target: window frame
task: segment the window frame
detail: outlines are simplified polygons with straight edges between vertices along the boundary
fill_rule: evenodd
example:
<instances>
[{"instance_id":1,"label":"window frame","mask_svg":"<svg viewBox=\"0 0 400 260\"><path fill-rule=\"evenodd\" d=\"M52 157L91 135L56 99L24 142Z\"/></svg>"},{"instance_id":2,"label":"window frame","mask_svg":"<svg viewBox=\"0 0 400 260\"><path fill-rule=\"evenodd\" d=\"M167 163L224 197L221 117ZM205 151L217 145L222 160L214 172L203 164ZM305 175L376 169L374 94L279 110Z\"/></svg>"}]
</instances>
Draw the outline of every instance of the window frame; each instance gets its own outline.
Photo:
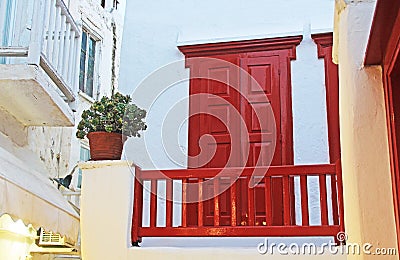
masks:
<instances>
[{"instance_id":1,"label":"window frame","mask_svg":"<svg viewBox=\"0 0 400 260\"><path fill-rule=\"evenodd\" d=\"M100 51L102 39L101 37L87 26L83 25L82 32L82 37L86 33L86 38L85 61L84 75L83 84L83 89L81 89L81 78L80 80L81 72L82 47L83 37L81 41L80 52L79 60L80 59L79 71L79 75L78 86L79 92L95 100L98 94L98 76L99 78L98 70L100 55ZM94 40L95 46L94 54L93 75L93 79L92 96L87 90L87 79L89 63L89 47L90 39Z\"/></svg>"}]
</instances>

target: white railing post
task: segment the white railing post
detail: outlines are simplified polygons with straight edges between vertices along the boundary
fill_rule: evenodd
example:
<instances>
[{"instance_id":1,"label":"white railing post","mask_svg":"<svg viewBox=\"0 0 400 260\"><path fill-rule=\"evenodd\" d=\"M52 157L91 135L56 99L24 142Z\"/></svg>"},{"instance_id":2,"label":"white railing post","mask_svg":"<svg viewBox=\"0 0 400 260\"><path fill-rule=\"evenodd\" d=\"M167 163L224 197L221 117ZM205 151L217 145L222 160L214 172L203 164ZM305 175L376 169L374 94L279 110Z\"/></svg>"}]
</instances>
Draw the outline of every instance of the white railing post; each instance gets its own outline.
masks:
<instances>
[{"instance_id":1,"label":"white railing post","mask_svg":"<svg viewBox=\"0 0 400 260\"><path fill-rule=\"evenodd\" d=\"M34 4L33 13L32 27L31 31L27 62L30 64L35 64L39 65L42 46L44 19L43 11L45 10L43 0L35 0Z\"/></svg>"},{"instance_id":2,"label":"white railing post","mask_svg":"<svg viewBox=\"0 0 400 260\"><path fill-rule=\"evenodd\" d=\"M71 38L71 24L67 22L66 31L64 45L63 57L62 59L64 64L62 64L62 72L61 72L65 79L68 85L70 83L68 77L68 70L70 59L70 54L69 56L70 51L71 41L75 40Z\"/></svg>"},{"instance_id":3,"label":"white railing post","mask_svg":"<svg viewBox=\"0 0 400 260\"><path fill-rule=\"evenodd\" d=\"M61 28L61 7L57 5L56 8L56 14L54 35L54 39L53 46L54 44L53 54L51 62L52 63L54 68L56 69L57 61L58 63L59 44L60 38L59 40Z\"/></svg>"},{"instance_id":4,"label":"white railing post","mask_svg":"<svg viewBox=\"0 0 400 260\"><path fill-rule=\"evenodd\" d=\"M62 74L63 68L64 65L65 67L63 56L64 58L64 53L66 50L64 45L66 32L65 33L66 27L66 16L64 15L62 15L61 22L60 38L59 45L59 51L58 60L56 64L55 65L57 69L58 72L64 77L63 72Z\"/></svg>"},{"instance_id":5,"label":"white railing post","mask_svg":"<svg viewBox=\"0 0 400 260\"><path fill-rule=\"evenodd\" d=\"M81 45L80 47L82 34L78 32L79 37L74 38L74 49L70 49L73 54L73 58L74 56L73 62L71 62L71 66L70 70L72 71L72 80L71 78L72 84L71 83L72 88L72 92L75 94L78 93L79 89L79 73L80 55L80 51ZM69 103L69 104L72 110L76 110L76 101L72 102Z\"/></svg>"},{"instance_id":6,"label":"white railing post","mask_svg":"<svg viewBox=\"0 0 400 260\"><path fill-rule=\"evenodd\" d=\"M46 56L48 60L49 61L51 61L52 60L54 44L53 44L55 40L55 33L56 13L56 9L55 0L49 0L51 1L50 8L49 27L48 37L47 42L47 46L46 51L47 49Z\"/></svg>"},{"instance_id":7,"label":"white railing post","mask_svg":"<svg viewBox=\"0 0 400 260\"><path fill-rule=\"evenodd\" d=\"M81 35L79 38L75 38L75 51L74 49L75 62L73 65L73 80L74 92L78 93L78 88L79 80L78 82L79 77L79 73L80 57L80 51L81 45L80 47L81 39Z\"/></svg>"},{"instance_id":8,"label":"white railing post","mask_svg":"<svg viewBox=\"0 0 400 260\"><path fill-rule=\"evenodd\" d=\"M76 33L75 31L71 31L71 37L69 51L69 62L67 68L67 73L66 75L68 84L72 86L73 84L73 64L75 64L75 42Z\"/></svg>"},{"instance_id":9,"label":"white railing post","mask_svg":"<svg viewBox=\"0 0 400 260\"><path fill-rule=\"evenodd\" d=\"M50 18L51 14L52 0L45 0L45 7L44 14L45 18L44 19L44 24L43 31L44 29L43 42L42 51L46 56L47 58L48 41L49 43L50 33L50 29L49 31L50 25Z\"/></svg>"}]
</instances>

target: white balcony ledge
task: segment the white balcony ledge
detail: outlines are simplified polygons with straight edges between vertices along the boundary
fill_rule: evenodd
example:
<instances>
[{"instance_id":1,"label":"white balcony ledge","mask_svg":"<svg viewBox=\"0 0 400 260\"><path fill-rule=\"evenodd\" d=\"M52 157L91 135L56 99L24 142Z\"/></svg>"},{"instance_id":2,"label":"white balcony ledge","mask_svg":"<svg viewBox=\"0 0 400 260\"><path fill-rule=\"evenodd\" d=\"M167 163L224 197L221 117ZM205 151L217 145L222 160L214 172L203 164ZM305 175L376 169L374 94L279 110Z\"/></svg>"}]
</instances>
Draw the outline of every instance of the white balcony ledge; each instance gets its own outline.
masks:
<instances>
[{"instance_id":1,"label":"white balcony ledge","mask_svg":"<svg viewBox=\"0 0 400 260\"><path fill-rule=\"evenodd\" d=\"M0 107L12 115L25 126L74 126L74 116L72 110L57 91L55 85L45 72L36 65L30 65L22 64L14 65L9 64L5 65L0 65Z\"/></svg>"}]
</instances>

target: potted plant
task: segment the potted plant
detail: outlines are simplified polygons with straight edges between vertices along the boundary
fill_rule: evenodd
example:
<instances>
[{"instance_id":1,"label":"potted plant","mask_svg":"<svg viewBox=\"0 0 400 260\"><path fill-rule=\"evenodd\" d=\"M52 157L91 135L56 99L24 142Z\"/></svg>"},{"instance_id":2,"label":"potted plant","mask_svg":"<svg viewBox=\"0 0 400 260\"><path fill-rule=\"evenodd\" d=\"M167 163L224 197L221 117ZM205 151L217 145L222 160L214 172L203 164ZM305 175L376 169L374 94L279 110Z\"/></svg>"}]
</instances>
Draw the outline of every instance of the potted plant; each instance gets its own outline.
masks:
<instances>
[{"instance_id":1,"label":"potted plant","mask_svg":"<svg viewBox=\"0 0 400 260\"><path fill-rule=\"evenodd\" d=\"M89 141L91 160L120 160L124 143L128 137L140 137L140 131L146 130L147 126L144 120L146 115L146 111L131 103L131 96L119 93L115 93L111 98L104 96L100 100L93 103L89 109L82 112L82 118L78 125L76 135L78 138L82 139L87 136Z\"/></svg>"}]
</instances>

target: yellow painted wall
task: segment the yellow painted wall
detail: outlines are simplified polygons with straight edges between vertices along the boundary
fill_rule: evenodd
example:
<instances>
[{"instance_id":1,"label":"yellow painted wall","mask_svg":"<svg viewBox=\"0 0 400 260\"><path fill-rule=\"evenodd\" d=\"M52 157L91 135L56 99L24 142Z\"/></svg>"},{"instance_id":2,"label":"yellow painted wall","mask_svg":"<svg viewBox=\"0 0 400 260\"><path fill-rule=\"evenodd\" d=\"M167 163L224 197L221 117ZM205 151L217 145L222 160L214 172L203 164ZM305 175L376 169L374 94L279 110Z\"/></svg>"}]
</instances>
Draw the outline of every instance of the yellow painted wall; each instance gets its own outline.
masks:
<instances>
[{"instance_id":1,"label":"yellow painted wall","mask_svg":"<svg viewBox=\"0 0 400 260\"><path fill-rule=\"evenodd\" d=\"M345 215L345 227L349 238L349 242L370 243L377 247L397 247L389 157L388 142L385 114L385 107L381 67L363 67L366 46L375 6L375 1L353 1L347 5L342 1L336 1L342 3L344 8L340 12L335 24L335 48L339 66L340 116ZM349 259L373 259L377 256L364 254L360 256L350 256ZM385 259L398 259L398 256L386 256ZM340 11L337 7L336 12Z\"/></svg>"}]
</instances>

